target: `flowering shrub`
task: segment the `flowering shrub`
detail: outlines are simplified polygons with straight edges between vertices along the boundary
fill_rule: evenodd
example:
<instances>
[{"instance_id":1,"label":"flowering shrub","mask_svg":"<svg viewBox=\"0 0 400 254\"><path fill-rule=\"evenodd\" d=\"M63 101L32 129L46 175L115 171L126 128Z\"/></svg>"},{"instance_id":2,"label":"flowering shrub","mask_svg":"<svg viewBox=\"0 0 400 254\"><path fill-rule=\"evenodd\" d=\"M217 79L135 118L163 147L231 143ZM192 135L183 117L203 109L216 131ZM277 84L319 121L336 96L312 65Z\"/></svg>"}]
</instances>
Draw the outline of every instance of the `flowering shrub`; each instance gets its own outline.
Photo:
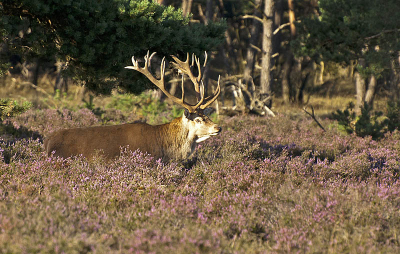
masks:
<instances>
[{"instance_id":1,"label":"flowering shrub","mask_svg":"<svg viewBox=\"0 0 400 254\"><path fill-rule=\"evenodd\" d=\"M398 131L388 133L376 142L370 137L361 138L354 135L343 135L335 130L321 131L311 120L294 119L281 115L276 118L236 117L221 120L223 133L199 144L190 163L173 162L165 163L139 151L131 151L121 147L121 157L106 163L100 155L89 161L81 157L63 159L45 156L40 140L20 140L12 142L0 142L0 219L0 251L7 253L61 252L136 253L160 252L194 253L198 252L219 253L223 252L252 253L266 252L279 253L305 252L340 253L347 252L396 253L400 252L400 181L400 135ZM21 126L44 135L59 128L97 124L97 120L90 111L62 112L44 110L27 112L9 120L16 127Z\"/></svg>"},{"instance_id":2,"label":"flowering shrub","mask_svg":"<svg viewBox=\"0 0 400 254\"><path fill-rule=\"evenodd\" d=\"M45 136L49 134L54 131L65 128L69 128L90 126L98 123L98 120L94 114L90 110L86 109L81 109L77 111L71 111L67 109L59 110L50 109L38 110L34 110L32 109L14 118L5 121L6 124L12 124L14 128L18 129L22 126L27 128L32 131L35 131Z\"/></svg>"}]
</instances>

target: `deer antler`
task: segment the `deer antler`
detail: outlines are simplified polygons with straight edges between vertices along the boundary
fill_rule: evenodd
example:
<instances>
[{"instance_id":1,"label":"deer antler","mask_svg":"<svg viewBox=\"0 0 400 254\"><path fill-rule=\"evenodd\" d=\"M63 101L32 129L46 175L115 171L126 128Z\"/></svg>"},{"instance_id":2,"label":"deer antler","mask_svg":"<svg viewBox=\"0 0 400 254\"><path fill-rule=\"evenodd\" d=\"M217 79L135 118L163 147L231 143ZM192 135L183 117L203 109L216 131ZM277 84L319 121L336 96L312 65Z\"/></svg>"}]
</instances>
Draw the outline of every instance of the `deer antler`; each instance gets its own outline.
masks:
<instances>
[{"instance_id":1,"label":"deer antler","mask_svg":"<svg viewBox=\"0 0 400 254\"><path fill-rule=\"evenodd\" d=\"M220 85L219 83L220 79L218 79L218 86L214 95L204 98L205 88L204 90L204 85L201 79L201 70L200 63L199 59L195 56L193 57L198 67L199 73L197 77L194 76L190 69L189 60L189 52L187 55L187 60L184 62L180 60L175 56L171 56L175 60L172 64L179 70L184 74L188 75L194 85L198 100L198 102L194 105L189 104L184 101L184 95L185 97L183 81L182 84L182 95L181 99L178 98L169 93L165 88L164 80L165 74L165 56L161 62L161 75L160 79L158 79L152 75L148 68L150 64L152 58L155 54L155 52L150 55L148 51L147 54L144 58L145 64L143 68L139 67L138 62L133 56L132 59L133 66L128 66L124 68L136 70L143 74L155 85L162 90L165 95L176 103L184 107L191 113L195 112L197 108L204 109L212 103L217 98L220 93ZM205 66L207 59L207 53L205 62L203 66Z\"/></svg>"},{"instance_id":2,"label":"deer antler","mask_svg":"<svg viewBox=\"0 0 400 254\"><path fill-rule=\"evenodd\" d=\"M203 109L207 108L208 106L216 100L219 95L221 91L220 84L220 75L218 78L217 88L215 92L212 96L208 96L208 97L204 99L204 104L200 105L200 108Z\"/></svg>"},{"instance_id":3,"label":"deer antler","mask_svg":"<svg viewBox=\"0 0 400 254\"><path fill-rule=\"evenodd\" d=\"M201 72L200 61L196 56L192 55L192 66L194 61L196 62L198 69L198 75L196 78L191 71L189 61L189 53L187 53L187 58L185 62L181 61L177 57L172 55L171 57L174 59L175 63L172 63L174 66L176 68L184 74L188 75L190 79L194 85L196 93L198 93L199 95L200 84L202 76ZM206 61L205 60L204 67L206 63Z\"/></svg>"},{"instance_id":4,"label":"deer antler","mask_svg":"<svg viewBox=\"0 0 400 254\"><path fill-rule=\"evenodd\" d=\"M202 69L200 63L200 59L192 53L192 63L190 66L189 63L189 53L187 53L187 57L185 62L179 60L176 56L172 56L175 62L172 63L176 68L184 74L188 75L194 86L197 96L198 100L203 101L201 102L205 104L200 105L200 109L204 109L208 106L213 102L214 102L219 95L221 90L220 87L220 76L218 79L218 85L214 95L208 97L204 99L202 97L199 92L201 86L204 86L202 80ZM194 64L195 62L196 64L198 69L198 73L197 77L194 76L191 70L191 66L195 65ZM206 65L208 57L207 52L205 52L205 60L203 66L204 68Z\"/></svg>"}]
</instances>

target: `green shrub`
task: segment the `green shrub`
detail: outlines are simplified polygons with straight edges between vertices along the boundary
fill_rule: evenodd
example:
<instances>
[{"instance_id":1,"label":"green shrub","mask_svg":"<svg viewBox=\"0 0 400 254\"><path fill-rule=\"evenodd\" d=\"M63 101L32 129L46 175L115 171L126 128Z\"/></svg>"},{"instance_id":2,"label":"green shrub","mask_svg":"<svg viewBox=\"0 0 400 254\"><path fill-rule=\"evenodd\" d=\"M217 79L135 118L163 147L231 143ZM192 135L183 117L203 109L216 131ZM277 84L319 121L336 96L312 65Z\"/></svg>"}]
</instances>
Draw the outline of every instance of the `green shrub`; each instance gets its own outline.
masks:
<instances>
[{"instance_id":1,"label":"green shrub","mask_svg":"<svg viewBox=\"0 0 400 254\"><path fill-rule=\"evenodd\" d=\"M388 102L387 106L388 130L391 131L395 131L393 130L399 129L400 123L400 103L398 102Z\"/></svg>"},{"instance_id":2,"label":"green shrub","mask_svg":"<svg viewBox=\"0 0 400 254\"><path fill-rule=\"evenodd\" d=\"M123 114L128 115L134 114L139 118L145 119L148 123L152 124L162 122L169 122L173 118L180 117L183 113L183 109L179 108L174 105L172 107L168 105L165 101L161 101L153 98L151 92L146 92L139 95L125 94L118 94L113 96L111 102L106 105L106 109L111 109L120 110Z\"/></svg>"},{"instance_id":3,"label":"green shrub","mask_svg":"<svg viewBox=\"0 0 400 254\"><path fill-rule=\"evenodd\" d=\"M123 112L132 112L139 104L140 100L139 96L135 96L131 94L115 94L117 95L113 95L111 99L112 99L111 102L106 105L106 108L111 108L122 111Z\"/></svg>"},{"instance_id":4,"label":"green shrub","mask_svg":"<svg viewBox=\"0 0 400 254\"><path fill-rule=\"evenodd\" d=\"M349 134L354 133L358 136L363 137L367 136L371 136L375 140L382 138L386 132L396 130L400 125L400 108L398 104L399 103L389 102L387 106L387 115L380 111L372 112L372 107L365 103L361 110L361 115L357 116L354 111L354 104L350 103L344 111L338 110L332 114L332 118L338 122L338 129L341 131Z\"/></svg>"},{"instance_id":5,"label":"green shrub","mask_svg":"<svg viewBox=\"0 0 400 254\"><path fill-rule=\"evenodd\" d=\"M0 99L0 120L2 121L6 119L8 117L12 117L20 114L28 110L32 107L31 103L27 101L20 103L18 101L10 99Z\"/></svg>"}]
</instances>

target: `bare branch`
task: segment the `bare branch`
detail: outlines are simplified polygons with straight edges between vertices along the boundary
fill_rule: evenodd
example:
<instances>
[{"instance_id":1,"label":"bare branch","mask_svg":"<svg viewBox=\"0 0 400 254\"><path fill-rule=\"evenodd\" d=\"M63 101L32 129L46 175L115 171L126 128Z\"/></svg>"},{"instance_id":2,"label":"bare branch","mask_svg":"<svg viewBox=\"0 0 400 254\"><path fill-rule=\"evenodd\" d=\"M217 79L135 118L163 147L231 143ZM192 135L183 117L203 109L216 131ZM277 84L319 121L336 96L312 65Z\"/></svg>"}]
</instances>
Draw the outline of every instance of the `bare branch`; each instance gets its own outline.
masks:
<instances>
[{"instance_id":1,"label":"bare branch","mask_svg":"<svg viewBox=\"0 0 400 254\"><path fill-rule=\"evenodd\" d=\"M276 34L281 30L287 26L290 26L292 24L290 23L286 23L279 26L279 27L274 30L273 34L275 35Z\"/></svg>"},{"instance_id":2,"label":"bare branch","mask_svg":"<svg viewBox=\"0 0 400 254\"><path fill-rule=\"evenodd\" d=\"M244 15L240 17L243 19L254 19L262 23L263 21L263 19L257 16L253 15Z\"/></svg>"},{"instance_id":3,"label":"bare branch","mask_svg":"<svg viewBox=\"0 0 400 254\"><path fill-rule=\"evenodd\" d=\"M325 133L327 131L324 128L316 118L314 113L314 109L311 105L310 107L312 111L311 112L311 113L306 110L306 107L303 108L303 111L307 114L312 117L312 118Z\"/></svg>"},{"instance_id":4,"label":"bare branch","mask_svg":"<svg viewBox=\"0 0 400 254\"><path fill-rule=\"evenodd\" d=\"M254 49L259 52L262 52L262 50L258 47L252 44L250 44L250 47Z\"/></svg>"},{"instance_id":5,"label":"bare branch","mask_svg":"<svg viewBox=\"0 0 400 254\"><path fill-rule=\"evenodd\" d=\"M391 30L384 30L377 34L372 36L366 37L365 40L370 40L378 37L384 34L388 33L399 32L400 30L400 29L393 29Z\"/></svg>"}]
</instances>

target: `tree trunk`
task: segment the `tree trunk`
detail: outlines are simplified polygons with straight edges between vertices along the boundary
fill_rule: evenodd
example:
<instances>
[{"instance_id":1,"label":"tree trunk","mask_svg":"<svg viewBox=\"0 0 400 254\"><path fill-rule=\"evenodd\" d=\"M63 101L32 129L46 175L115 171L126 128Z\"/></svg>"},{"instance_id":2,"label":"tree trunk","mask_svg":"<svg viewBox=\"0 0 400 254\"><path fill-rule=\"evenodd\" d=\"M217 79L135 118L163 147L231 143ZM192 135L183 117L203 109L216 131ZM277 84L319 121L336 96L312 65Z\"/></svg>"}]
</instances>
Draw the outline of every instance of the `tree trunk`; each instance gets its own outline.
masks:
<instances>
[{"instance_id":1,"label":"tree trunk","mask_svg":"<svg viewBox=\"0 0 400 254\"><path fill-rule=\"evenodd\" d=\"M283 0L275 0L275 1L274 22L273 27L274 30L278 28L282 24L283 14ZM281 49L280 45L282 40L281 32L280 30L272 37L273 55L277 54L278 56L280 53Z\"/></svg>"},{"instance_id":2,"label":"tree trunk","mask_svg":"<svg viewBox=\"0 0 400 254\"><path fill-rule=\"evenodd\" d=\"M295 58L289 48L288 50L285 57L285 61L283 65L282 76L282 95L283 101L286 105L290 103L290 98L296 96L295 92L292 92L294 86L291 82L291 78L290 78ZM294 39L296 35L296 29L294 23L295 19L294 6L293 0L288 0L289 15L290 31L291 39ZM298 98L294 98L295 101Z\"/></svg>"},{"instance_id":3,"label":"tree trunk","mask_svg":"<svg viewBox=\"0 0 400 254\"><path fill-rule=\"evenodd\" d=\"M290 86L291 88L290 79L290 74L293 63L293 56L291 52L290 51L287 51L286 55L285 53L285 61L282 68L282 95L283 101L285 104L289 104L290 102L291 93L289 92L291 91Z\"/></svg>"},{"instance_id":4,"label":"tree trunk","mask_svg":"<svg viewBox=\"0 0 400 254\"><path fill-rule=\"evenodd\" d=\"M365 96L365 101L368 105L372 107L373 105L374 96L375 96L377 82L376 77L372 75L369 80L369 82L367 90Z\"/></svg>"},{"instance_id":5,"label":"tree trunk","mask_svg":"<svg viewBox=\"0 0 400 254\"><path fill-rule=\"evenodd\" d=\"M300 101L298 101L299 96L298 95L303 84L303 63L304 59L303 57L299 57L299 58L294 57L290 75L291 77L291 81L292 89L294 89L293 94L293 99L298 105L302 105Z\"/></svg>"},{"instance_id":6,"label":"tree trunk","mask_svg":"<svg viewBox=\"0 0 400 254\"><path fill-rule=\"evenodd\" d=\"M205 89L205 93L206 95L209 88L208 85L210 77L210 65L208 64L204 67L203 72L203 81ZM214 11L213 4L213 0L207 0L206 7L206 18L205 22L207 25L209 21L212 20L213 14L213 9ZM209 60L211 60L212 56L211 54L208 59Z\"/></svg>"},{"instance_id":7,"label":"tree trunk","mask_svg":"<svg viewBox=\"0 0 400 254\"><path fill-rule=\"evenodd\" d=\"M321 61L320 64L320 73L319 71L318 75L316 75L318 78L318 82L316 82L320 85L324 83L324 77L323 79L325 65L323 61Z\"/></svg>"},{"instance_id":8,"label":"tree trunk","mask_svg":"<svg viewBox=\"0 0 400 254\"><path fill-rule=\"evenodd\" d=\"M35 70L34 70L32 83L36 86L38 86L39 71L41 63L41 59L39 57L36 61Z\"/></svg>"},{"instance_id":9,"label":"tree trunk","mask_svg":"<svg viewBox=\"0 0 400 254\"><path fill-rule=\"evenodd\" d=\"M209 21L213 19L214 7L213 9L214 3L213 5L213 0L207 0L206 5L206 24L208 24L208 20Z\"/></svg>"},{"instance_id":10,"label":"tree trunk","mask_svg":"<svg viewBox=\"0 0 400 254\"><path fill-rule=\"evenodd\" d=\"M246 62L243 78L245 86L248 87L250 80L253 76L254 69L255 63L255 57L257 52L255 48L252 47L252 45L257 45L259 38L262 22L261 24L259 20L253 19L252 26L250 30L250 39L248 49L247 47ZM259 8L262 4L262 0L254 0L256 1L254 3L256 7L253 14L254 16L261 17L261 12L260 14Z\"/></svg>"},{"instance_id":11,"label":"tree trunk","mask_svg":"<svg viewBox=\"0 0 400 254\"><path fill-rule=\"evenodd\" d=\"M293 0L288 0L289 16L290 29L291 35L292 40L296 35L296 28L294 24L295 18L294 5Z\"/></svg>"},{"instance_id":12,"label":"tree trunk","mask_svg":"<svg viewBox=\"0 0 400 254\"><path fill-rule=\"evenodd\" d=\"M296 100L298 105L302 106L304 103L304 91L310 75L310 72L308 72L305 77L302 81L300 86L297 92Z\"/></svg>"},{"instance_id":13,"label":"tree trunk","mask_svg":"<svg viewBox=\"0 0 400 254\"><path fill-rule=\"evenodd\" d=\"M400 64L400 54L397 60L392 60L391 65L391 73L389 82L390 86L390 90L393 92L390 95L390 99L395 102L399 101L400 99L400 72L398 71Z\"/></svg>"},{"instance_id":14,"label":"tree trunk","mask_svg":"<svg viewBox=\"0 0 400 254\"><path fill-rule=\"evenodd\" d=\"M62 72L65 67L65 63L61 62L62 61L57 60L56 65L56 72L57 74L54 89L54 90L56 93L58 89L61 92L67 92L68 90L68 85L66 79L63 78Z\"/></svg>"},{"instance_id":15,"label":"tree trunk","mask_svg":"<svg viewBox=\"0 0 400 254\"><path fill-rule=\"evenodd\" d=\"M365 84L365 80L357 70L354 75L355 79L356 93L356 106L355 111L357 115L360 115L361 113L361 109L364 105L365 91L366 89Z\"/></svg>"},{"instance_id":16,"label":"tree trunk","mask_svg":"<svg viewBox=\"0 0 400 254\"><path fill-rule=\"evenodd\" d=\"M177 87L179 83L180 82L174 81L171 83L171 87L169 91L170 94L175 95L177 88Z\"/></svg>"},{"instance_id":17,"label":"tree trunk","mask_svg":"<svg viewBox=\"0 0 400 254\"><path fill-rule=\"evenodd\" d=\"M358 70L357 72L354 73L356 90L356 107L355 111L357 115L361 114L361 110L364 106L365 102L368 106L373 106L373 102L377 84L377 81L375 76L370 76L368 84L368 88L366 82L366 78L362 77ZM367 66L365 59L361 58L359 60L359 65L363 67L363 68Z\"/></svg>"},{"instance_id":18,"label":"tree trunk","mask_svg":"<svg viewBox=\"0 0 400 254\"><path fill-rule=\"evenodd\" d=\"M228 30L229 30L229 26L225 33L225 39L226 47L228 50L228 55L230 59L237 59L237 55L234 49L233 42L233 41ZM231 61L230 66L232 67L231 70L233 73L237 73L238 71L237 61Z\"/></svg>"},{"instance_id":19,"label":"tree trunk","mask_svg":"<svg viewBox=\"0 0 400 254\"><path fill-rule=\"evenodd\" d=\"M272 63L271 59L272 47L272 33L273 23L272 19L273 13L273 0L265 0L264 14L267 16L263 20L263 33L262 54L263 52L262 60L261 83L260 82L261 88L260 86L261 97L266 96L264 97L271 96L271 70ZM265 105L270 108L272 103L271 97L266 103L265 101Z\"/></svg>"},{"instance_id":20,"label":"tree trunk","mask_svg":"<svg viewBox=\"0 0 400 254\"><path fill-rule=\"evenodd\" d=\"M183 0L182 3L182 11L184 16L188 16L191 11L191 8L193 0Z\"/></svg>"}]
</instances>

